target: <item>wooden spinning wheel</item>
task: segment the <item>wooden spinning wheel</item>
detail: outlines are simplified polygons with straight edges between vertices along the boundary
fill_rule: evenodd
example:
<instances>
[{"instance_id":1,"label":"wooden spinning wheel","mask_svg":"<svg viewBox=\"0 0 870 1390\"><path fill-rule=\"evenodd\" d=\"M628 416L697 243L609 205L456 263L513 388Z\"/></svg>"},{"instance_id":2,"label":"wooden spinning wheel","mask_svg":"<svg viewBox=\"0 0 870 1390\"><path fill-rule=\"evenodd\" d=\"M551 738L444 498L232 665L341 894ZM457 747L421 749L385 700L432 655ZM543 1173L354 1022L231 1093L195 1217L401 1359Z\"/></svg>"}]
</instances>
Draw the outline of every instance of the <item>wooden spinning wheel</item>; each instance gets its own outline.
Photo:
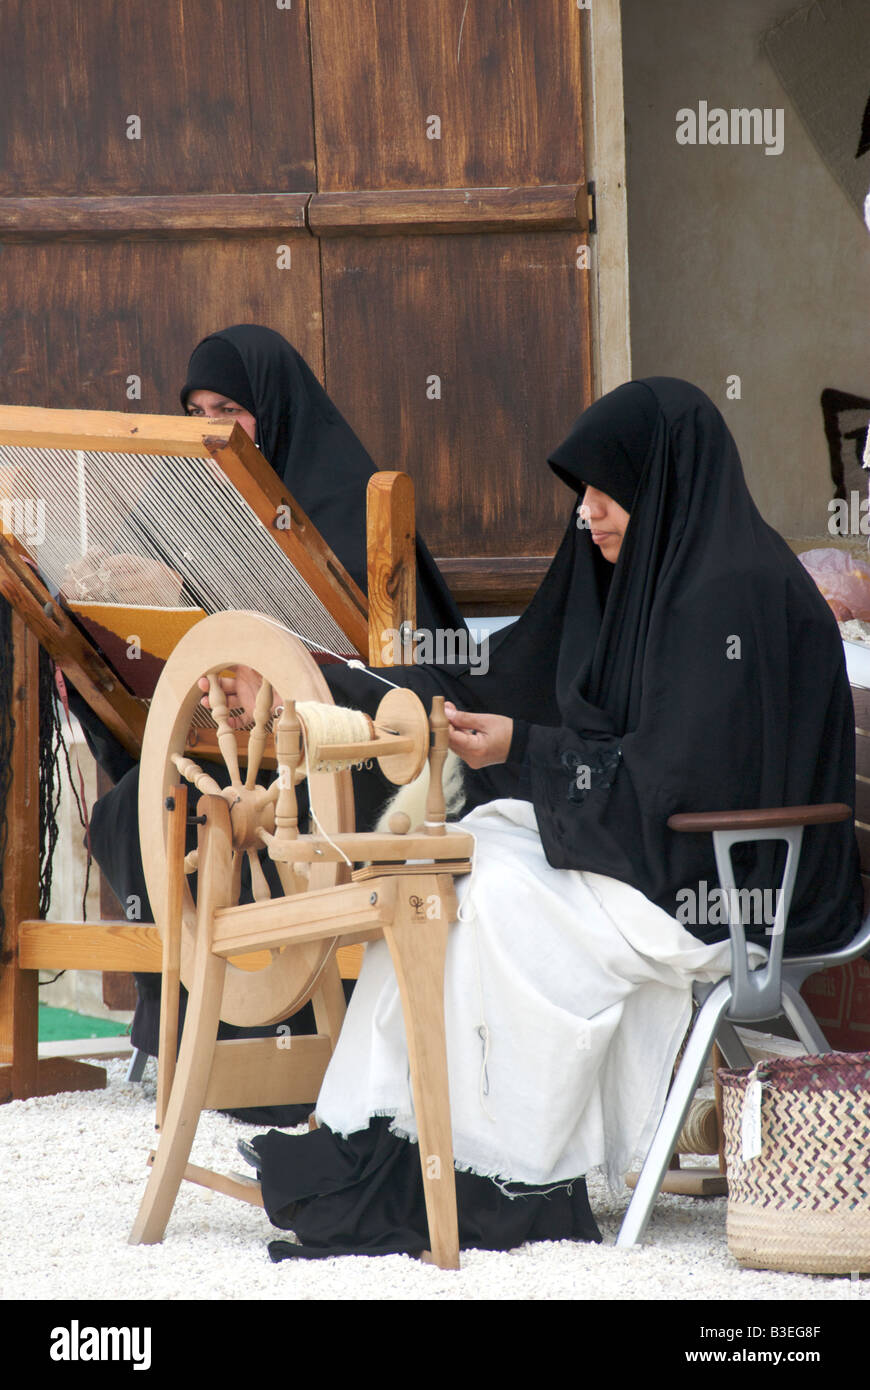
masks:
<instances>
[{"instance_id":1,"label":"wooden spinning wheel","mask_svg":"<svg viewBox=\"0 0 870 1390\"><path fill-rule=\"evenodd\" d=\"M323 678L301 644L277 624L254 613L226 613L206 618L181 640L165 667L151 707L142 754L140 829L147 884L154 903L163 903L164 983L158 1111L161 1139L130 1242L160 1241L180 1183L186 1179L262 1206L258 1184L187 1163L199 1113L207 1105L230 1108L249 1102L255 1078L261 1104L304 1100L318 1091L341 1027L344 1004L333 956L336 942L385 940L396 971L407 1039L432 1257L445 1267L457 1267L459 1255L444 1018L443 981L448 929L458 910L452 875L469 871L473 840L467 832L447 826L442 777L450 733L442 697L435 697L428 717L416 694L394 688L380 701L374 722L358 711L334 710ZM348 766L373 757L397 786L413 781L428 761L429 783L423 827L411 833L408 815L392 815L389 832L357 833L345 828L353 818ZM258 1024L280 1018L313 995L318 1034L293 1038L292 1052L273 1037L215 1041L219 1017ZM263 675L255 701L244 777L230 710L217 677L230 666L249 666ZM225 788L182 752L206 675L218 742L230 784ZM184 856L187 793L175 783L179 773L201 792L197 857ZM176 1072L174 1035L163 1022L173 1018L179 973L188 974L190 996ZM295 784L307 775L317 816L315 833L299 834ZM257 857L263 844L281 879L283 894L274 898ZM272 738L278 776L263 788L255 780ZM242 857L249 861L255 902L239 905ZM196 906L184 882L185 866L198 872ZM166 1007L168 982L173 984L173 1007ZM182 936L181 966L173 944ZM352 863L368 865L348 874Z\"/></svg>"},{"instance_id":2,"label":"wooden spinning wheel","mask_svg":"<svg viewBox=\"0 0 870 1390\"><path fill-rule=\"evenodd\" d=\"M142 748L139 802L140 833L144 874L157 924L164 933L170 814L166 802L182 775L200 791L223 796L230 807L234 857L233 902L238 902L243 857L248 861L255 901L272 896L257 854L264 846L258 829L275 829L275 793L255 783L265 751L275 741L270 719L273 698L332 702L329 688L304 645L273 620L254 613L215 614L191 629L175 648L156 687ZM226 1022L243 1026L275 1024L307 1003L336 944L332 939L232 959L227 969L220 1015ZM220 750L230 779L229 787L218 786L207 763L201 767L183 755L191 722L203 694L198 682L203 675L213 677L235 665L251 666L263 676L248 745L247 769L240 767L239 738L230 725L227 704L212 700ZM310 773L309 792L321 826L330 835L355 828L350 772ZM308 879L297 878L289 864L275 864L285 893L331 887L347 880L348 868L342 861L313 862ZM193 973L196 907L187 884L182 894L181 979L188 987ZM195 866L195 856L189 856L185 866L189 873Z\"/></svg>"}]
</instances>

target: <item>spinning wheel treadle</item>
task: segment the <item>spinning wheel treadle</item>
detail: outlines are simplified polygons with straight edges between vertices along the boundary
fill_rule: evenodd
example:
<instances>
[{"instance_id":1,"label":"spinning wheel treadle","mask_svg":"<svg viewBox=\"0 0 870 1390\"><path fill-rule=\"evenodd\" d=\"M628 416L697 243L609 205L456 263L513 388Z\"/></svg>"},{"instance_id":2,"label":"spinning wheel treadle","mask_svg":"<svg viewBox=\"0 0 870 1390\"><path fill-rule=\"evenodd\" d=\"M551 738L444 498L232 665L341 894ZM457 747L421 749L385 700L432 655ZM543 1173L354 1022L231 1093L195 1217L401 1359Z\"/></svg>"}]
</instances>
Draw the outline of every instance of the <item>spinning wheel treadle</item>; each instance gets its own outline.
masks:
<instances>
[{"instance_id":1,"label":"spinning wheel treadle","mask_svg":"<svg viewBox=\"0 0 870 1390\"><path fill-rule=\"evenodd\" d=\"M161 676L151 706L141 757L139 811L143 866L150 899L161 933L168 860L167 846L169 814L164 803L181 776L178 764L201 791L218 792L229 802L234 854L234 902L238 900L243 855L247 855L256 899L271 896L257 855L263 844L257 833L260 824L270 832L274 827L274 794L254 783L264 751L275 734L267 732L272 697L266 685L280 698L331 703L329 688L305 646L274 621L254 613L232 612L214 615L191 629L176 647ZM308 1001L336 943L331 939L245 956L228 963L220 1015L226 1022L244 1026L276 1024ZM215 787L208 764L199 766L183 758L188 730L203 693L198 684L201 676L215 676L236 665L250 666L262 674L264 682L249 741L248 770L239 767L235 732L230 728L227 709L219 704L213 711L219 730L219 746L231 780L229 788ZM350 772L310 774L308 789L321 826L329 835L354 829ZM276 864L286 894L304 888L328 888L346 880L349 872L344 862L312 863L308 880L297 880L290 865ZM184 887L180 977L189 988L193 970L196 908L188 885Z\"/></svg>"}]
</instances>

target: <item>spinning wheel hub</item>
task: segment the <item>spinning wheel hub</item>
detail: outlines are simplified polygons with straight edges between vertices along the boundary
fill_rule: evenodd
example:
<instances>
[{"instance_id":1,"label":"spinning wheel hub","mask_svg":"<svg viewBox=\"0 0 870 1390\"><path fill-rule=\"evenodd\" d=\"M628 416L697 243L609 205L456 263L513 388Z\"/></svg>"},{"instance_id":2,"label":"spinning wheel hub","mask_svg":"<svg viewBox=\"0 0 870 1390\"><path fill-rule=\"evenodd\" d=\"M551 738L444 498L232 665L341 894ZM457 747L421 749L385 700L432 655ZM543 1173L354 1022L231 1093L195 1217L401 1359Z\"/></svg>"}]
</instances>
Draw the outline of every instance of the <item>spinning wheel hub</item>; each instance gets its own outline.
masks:
<instances>
[{"instance_id":1,"label":"spinning wheel hub","mask_svg":"<svg viewBox=\"0 0 870 1390\"><path fill-rule=\"evenodd\" d=\"M275 805L267 789L262 787L249 788L238 786L232 786L224 790L222 794L229 804L233 850L238 852L257 851L262 849L262 840L258 834L261 828L271 834L275 828Z\"/></svg>"}]
</instances>

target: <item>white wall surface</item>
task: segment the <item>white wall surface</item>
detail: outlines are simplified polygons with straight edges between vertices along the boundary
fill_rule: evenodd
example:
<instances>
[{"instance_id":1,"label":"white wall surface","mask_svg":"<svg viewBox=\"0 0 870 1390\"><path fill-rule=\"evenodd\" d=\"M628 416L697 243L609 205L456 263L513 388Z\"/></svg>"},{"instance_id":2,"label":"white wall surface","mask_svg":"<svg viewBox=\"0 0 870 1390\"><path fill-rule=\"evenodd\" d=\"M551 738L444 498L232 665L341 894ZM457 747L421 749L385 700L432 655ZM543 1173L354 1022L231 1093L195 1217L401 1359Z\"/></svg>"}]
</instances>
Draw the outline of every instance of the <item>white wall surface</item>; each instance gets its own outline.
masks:
<instances>
[{"instance_id":1,"label":"white wall surface","mask_svg":"<svg viewBox=\"0 0 870 1390\"><path fill-rule=\"evenodd\" d=\"M827 386L870 397L870 234L812 144L761 48L761 35L797 8L792 0L622 0L633 375L682 376L703 387L721 409L738 443L752 493L766 519L786 536L823 535L832 488L819 397ZM758 146L680 146L676 140L676 111L704 100L711 106L785 108L784 152L773 157ZM742 400L727 401L724 387L730 373L741 376Z\"/></svg>"}]
</instances>

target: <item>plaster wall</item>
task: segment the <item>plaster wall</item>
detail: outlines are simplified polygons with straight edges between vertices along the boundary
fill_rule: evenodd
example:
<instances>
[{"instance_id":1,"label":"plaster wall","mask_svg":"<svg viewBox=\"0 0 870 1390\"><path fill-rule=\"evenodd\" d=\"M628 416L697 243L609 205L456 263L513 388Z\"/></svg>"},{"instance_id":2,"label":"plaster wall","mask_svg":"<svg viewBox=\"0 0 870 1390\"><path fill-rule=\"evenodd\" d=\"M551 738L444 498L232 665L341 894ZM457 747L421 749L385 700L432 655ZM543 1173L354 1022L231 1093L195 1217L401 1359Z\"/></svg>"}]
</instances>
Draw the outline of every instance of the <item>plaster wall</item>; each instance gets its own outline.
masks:
<instances>
[{"instance_id":1,"label":"plaster wall","mask_svg":"<svg viewBox=\"0 0 870 1390\"><path fill-rule=\"evenodd\" d=\"M700 385L719 406L737 441L752 494L767 521L788 537L824 535L832 486L819 397L826 386L870 397L870 234L810 140L761 47L762 34L797 8L793 0L622 0L626 127L632 375L680 375ZM784 148L780 155L766 155L763 146L678 145L676 114L681 107L697 110L700 100L719 107L784 108ZM726 379L740 376L741 400L726 398Z\"/></svg>"}]
</instances>

